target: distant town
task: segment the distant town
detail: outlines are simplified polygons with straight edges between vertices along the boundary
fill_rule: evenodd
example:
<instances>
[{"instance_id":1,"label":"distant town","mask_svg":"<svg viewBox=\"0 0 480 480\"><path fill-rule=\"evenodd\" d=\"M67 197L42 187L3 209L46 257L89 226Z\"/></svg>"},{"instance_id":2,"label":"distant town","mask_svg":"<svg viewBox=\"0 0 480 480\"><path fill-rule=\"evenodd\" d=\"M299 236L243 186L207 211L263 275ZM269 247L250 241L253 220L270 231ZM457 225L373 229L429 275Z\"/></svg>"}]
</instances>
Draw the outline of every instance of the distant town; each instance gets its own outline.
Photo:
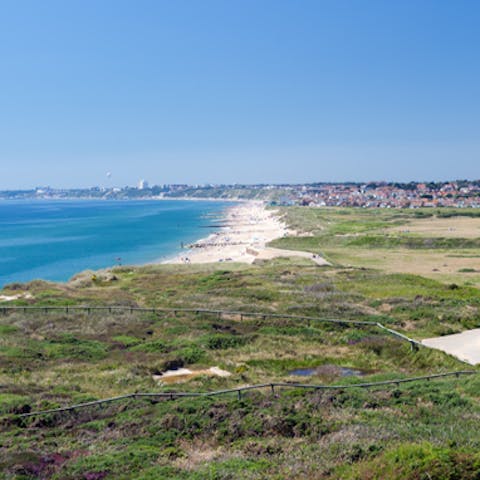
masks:
<instances>
[{"instance_id":1,"label":"distant town","mask_svg":"<svg viewBox=\"0 0 480 480\"><path fill-rule=\"evenodd\" d=\"M190 185L184 184L150 185L146 180L140 180L135 187L103 187L99 186L79 189L62 189L46 187L39 187L29 190L12 190L0 191L0 199L106 199L126 200L131 199L168 199L189 198L193 199L258 200L266 201L273 205L324 206L332 207L397 208L446 207L465 208L480 208L480 181L460 180L444 182L411 182L407 183L387 182L379 182L357 183L353 182L337 183L285 184L231 185Z\"/></svg>"}]
</instances>

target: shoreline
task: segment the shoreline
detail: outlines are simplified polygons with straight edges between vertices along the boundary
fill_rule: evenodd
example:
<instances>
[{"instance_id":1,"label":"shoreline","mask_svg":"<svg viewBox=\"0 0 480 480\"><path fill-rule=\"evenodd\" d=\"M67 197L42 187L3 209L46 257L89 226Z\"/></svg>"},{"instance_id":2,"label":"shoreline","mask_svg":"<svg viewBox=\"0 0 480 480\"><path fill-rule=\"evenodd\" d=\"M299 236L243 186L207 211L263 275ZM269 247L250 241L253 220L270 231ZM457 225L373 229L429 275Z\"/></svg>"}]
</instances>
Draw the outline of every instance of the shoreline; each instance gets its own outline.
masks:
<instances>
[{"instance_id":1,"label":"shoreline","mask_svg":"<svg viewBox=\"0 0 480 480\"><path fill-rule=\"evenodd\" d=\"M297 232L290 230L278 216L276 210L267 210L264 201L244 201L226 209L222 227L218 230L188 246L185 252L159 263L166 264L203 264L208 263L237 262L251 264L256 260L266 260L281 257L301 257L310 259L318 265L328 265L328 262L319 256L308 252L278 249L267 246L269 242L278 238L291 235L296 236Z\"/></svg>"},{"instance_id":2,"label":"shoreline","mask_svg":"<svg viewBox=\"0 0 480 480\"><path fill-rule=\"evenodd\" d=\"M217 229L216 224L223 224L227 209L245 202L241 200L204 198L193 200L189 198L167 199L138 199L134 200L106 199L45 199L37 198L35 199L20 199L0 201L5 207L4 212L16 212L16 206L27 209L30 216L30 207L43 209L45 205L66 209L77 205L82 209L96 208L101 209L117 205L123 213L125 208L135 207L141 204L146 205L145 212L169 210L167 203L173 205L174 211L178 207L179 222L176 229L171 227L167 237L163 239L162 221L156 223L154 240L159 241L149 246L143 247L142 238L136 241L128 241L124 251L117 252L114 244L107 252L98 252L94 249L90 252L88 261L83 261L81 256L77 256L77 252L72 252L72 258L63 257L52 260L48 257L37 264L24 266L20 261L20 257L12 256L13 266L0 272L0 290L11 284L25 284L37 280L66 284L85 272L109 272L121 265L126 266L139 267L158 264L182 254L181 239L188 243L193 242ZM182 223L184 204L190 218L184 226L188 230L186 239L180 227ZM82 227L82 231L75 235L88 237L92 234L89 223ZM144 235L152 235L151 224L142 221L140 228L144 229ZM30 229L26 232L14 230L22 245L23 238L29 239ZM52 239L48 236L47 241L39 243L40 247L31 251L41 255L44 247ZM169 227L177 222L176 217L171 216L165 220ZM16 300L8 295L7 298L0 298L0 302ZM124 221L122 212L118 225L121 229ZM46 215L46 225L50 226L52 219ZM139 209L131 211L143 212L141 205ZM66 237L70 236L67 229ZM34 246L39 242L32 242ZM76 218L75 213L72 218Z\"/></svg>"},{"instance_id":3,"label":"shoreline","mask_svg":"<svg viewBox=\"0 0 480 480\"><path fill-rule=\"evenodd\" d=\"M207 236L194 241L184 249L174 251L169 254L149 260L125 264L137 267L164 264L200 264L225 262L230 263L237 262L251 264L258 260L266 260L278 257L298 257L309 258L319 265L329 264L323 258L308 252L278 249L267 246L269 242L275 239L290 235L294 236L298 233L288 229L278 216L278 210L266 208L266 203L259 200L227 200L209 199L198 200L232 203L223 207L216 216L215 223L219 225L208 232ZM109 272L119 265L113 264L98 268L90 266L81 268L62 279L52 279L45 275L32 275L30 279L10 278L0 285L0 289L11 283L26 283L38 279L66 284L85 272ZM0 302L15 300L9 296L5 298L0 298ZM178 201L191 201L191 198L177 198Z\"/></svg>"},{"instance_id":4,"label":"shoreline","mask_svg":"<svg viewBox=\"0 0 480 480\"><path fill-rule=\"evenodd\" d=\"M160 262L166 264L212 263L237 261L251 263L253 255L246 253L248 249L258 248L270 241L283 235L287 227L274 216L272 211L268 213L263 202L255 201L243 201L224 209L222 217L219 221L221 225L218 229L188 245L183 251L171 258Z\"/></svg>"}]
</instances>

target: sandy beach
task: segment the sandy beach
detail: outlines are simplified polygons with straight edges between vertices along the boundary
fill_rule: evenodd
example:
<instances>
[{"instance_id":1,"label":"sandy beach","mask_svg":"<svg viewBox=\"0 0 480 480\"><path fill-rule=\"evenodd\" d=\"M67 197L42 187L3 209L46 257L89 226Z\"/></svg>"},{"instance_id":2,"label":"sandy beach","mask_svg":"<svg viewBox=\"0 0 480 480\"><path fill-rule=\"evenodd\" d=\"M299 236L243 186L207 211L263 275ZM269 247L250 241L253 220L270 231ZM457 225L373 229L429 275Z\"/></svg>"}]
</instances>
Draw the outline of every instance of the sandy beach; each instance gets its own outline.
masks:
<instances>
[{"instance_id":1,"label":"sandy beach","mask_svg":"<svg viewBox=\"0 0 480 480\"><path fill-rule=\"evenodd\" d=\"M271 259L277 257L289 257L296 256L310 259L319 265L329 264L324 259L312 253L278 249L267 247L268 243L275 239L289 235L296 235L295 231L289 230L286 226L278 217L275 210L266 209L264 203L252 201L233 206L227 210L225 218L219 231L190 245L183 253L173 259L162 262L176 264L230 262L252 263L258 259Z\"/></svg>"}]
</instances>

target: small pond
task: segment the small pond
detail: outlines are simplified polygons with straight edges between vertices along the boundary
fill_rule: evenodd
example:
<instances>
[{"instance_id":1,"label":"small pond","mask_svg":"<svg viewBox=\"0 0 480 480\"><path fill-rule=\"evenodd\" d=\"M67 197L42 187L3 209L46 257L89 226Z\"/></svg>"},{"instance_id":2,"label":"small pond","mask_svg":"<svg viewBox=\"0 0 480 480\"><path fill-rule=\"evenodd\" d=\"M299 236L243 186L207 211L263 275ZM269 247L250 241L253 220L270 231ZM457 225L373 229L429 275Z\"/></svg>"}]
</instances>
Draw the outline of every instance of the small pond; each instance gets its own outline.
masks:
<instances>
[{"instance_id":1,"label":"small pond","mask_svg":"<svg viewBox=\"0 0 480 480\"><path fill-rule=\"evenodd\" d=\"M339 376L343 377L360 376L364 376L367 372L355 369L333 365L322 365L322 366L311 368L302 368L293 370L289 372L289 375L300 376Z\"/></svg>"}]
</instances>

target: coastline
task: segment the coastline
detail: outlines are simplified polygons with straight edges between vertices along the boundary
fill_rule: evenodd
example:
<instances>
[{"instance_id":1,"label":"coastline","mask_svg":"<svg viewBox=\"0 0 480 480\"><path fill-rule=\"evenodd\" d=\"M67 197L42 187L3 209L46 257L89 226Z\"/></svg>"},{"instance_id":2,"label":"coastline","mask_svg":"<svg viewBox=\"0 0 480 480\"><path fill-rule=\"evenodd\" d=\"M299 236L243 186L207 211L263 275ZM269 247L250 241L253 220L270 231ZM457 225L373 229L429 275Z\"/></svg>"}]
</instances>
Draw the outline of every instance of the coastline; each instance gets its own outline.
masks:
<instances>
[{"instance_id":1,"label":"coastline","mask_svg":"<svg viewBox=\"0 0 480 480\"><path fill-rule=\"evenodd\" d=\"M204 199L197 201L183 198L179 199L132 200L62 199L7 200L0 202L2 223L7 226L2 232L0 250L2 257L2 268L0 272L0 287L14 283L27 283L37 279L65 283L86 271L107 271L119 265L143 266L160 263L182 253L181 242L191 243L217 229L229 208L240 203L215 199ZM41 220L42 231L35 231L34 227Z\"/></svg>"},{"instance_id":2,"label":"coastline","mask_svg":"<svg viewBox=\"0 0 480 480\"><path fill-rule=\"evenodd\" d=\"M276 210L267 210L264 202L258 201L245 201L227 209L220 229L188 246L186 250L173 258L160 262L164 264L197 264L227 262L237 262L251 264L256 260L265 260L280 257L301 257L310 259L319 265L329 265L324 259L311 253L273 248L267 246L272 240L297 233L286 226L278 216Z\"/></svg>"},{"instance_id":3,"label":"coastline","mask_svg":"<svg viewBox=\"0 0 480 480\"><path fill-rule=\"evenodd\" d=\"M322 258L311 253L276 249L267 246L270 241L289 235L296 235L296 232L289 230L278 216L278 210L267 209L264 202L257 200L231 200L231 205L224 205L215 212L211 217L208 232L197 231L187 238L185 248L179 249L179 241L174 249L159 258L158 253L153 255L148 260L128 261L123 254L124 265L141 266L164 264L198 264L228 262L237 262L250 264L258 260L266 260L278 257L290 257L294 256L308 258L320 265L328 264ZM93 261L61 274L57 272L65 265L71 268L72 260L61 259L55 258L56 275L51 274L52 265L48 262L44 265L29 265L28 275L15 273L11 275L0 277L0 287L12 283L24 283L37 279L67 283L87 271L110 271L116 264L95 265ZM0 301L10 301L15 298L0 298ZM192 201L189 197L175 201ZM199 201L220 201L211 199L203 199Z\"/></svg>"}]
</instances>

